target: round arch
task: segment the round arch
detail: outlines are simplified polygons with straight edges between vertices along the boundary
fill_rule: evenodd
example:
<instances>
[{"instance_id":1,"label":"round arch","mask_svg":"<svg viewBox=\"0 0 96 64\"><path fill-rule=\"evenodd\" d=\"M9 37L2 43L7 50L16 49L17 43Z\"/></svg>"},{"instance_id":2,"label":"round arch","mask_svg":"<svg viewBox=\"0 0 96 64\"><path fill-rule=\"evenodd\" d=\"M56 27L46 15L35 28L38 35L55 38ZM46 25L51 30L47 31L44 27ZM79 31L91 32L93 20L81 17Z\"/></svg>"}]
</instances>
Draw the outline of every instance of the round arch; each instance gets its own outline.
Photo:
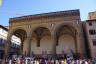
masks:
<instances>
[{"instance_id":1,"label":"round arch","mask_svg":"<svg viewBox=\"0 0 96 64\"><path fill-rule=\"evenodd\" d=\"M48 25L41 25L37 26L31 29L30 34L31 36L35 30L41 27L44 28L48 29L51 33L50 29L51 30L50 26Z\"/></svg>"},{"instance_id":2,"label":"round arch","mask_svg":"<svg viewBox=\"0 0 96 64\"><path fill-rule=\"evenodd\" d=\"M57 26L55 30L55 33L57 40L56 44L57 46L56 46L56 52L58 54L58 50L61 50L57 48L63 48L60 54L62 54L67 52L64 52L64 50L63 49L66 49L67 50L68 47L70 47L70 50L71 48L75 48L73 50L75 50L75 52L74 53L77 53L77 39L76 39L76 35L77 35L77 29L73 25L70 24L66 24L64 23L64 24L61 24ZM72 43L70 43L70 40ZM73 47L70 46L73 45ZM71 51L73 53L72 49ZM62 45L61 47L60 45ZM66 42L64 43L64 42ZM70 45L70 44L72 44ZM69 42L69 43L68 42ZM62 44L61 44L62 43ZM60 45L59 44L60 44ZM74 45L73 44L74 44ZM66 45L66 46L65 45ZM68 45L68 46L67 45ZM67 47L66 46L67 46Z\"/></svg>"},{"instance_id":3,"label":"round arch","mask_svg":"<svg viewBox=\"0 0 96 64\"><path fill-rule=\"evenodd\" d=\"M37 36L39 34L41 36L42 32L43 33L45 34L43 35L42 36L48 35L51 35L51 32L49 28L47 27L48 28L41 26L39 26L35 28L31 31L30 35L31 37L30 38L34 37L33 36ZM46 31L46 32L45 33L45 31ZM36 34L37 34L37 35L36 35Z\"/></svg>"},{"instance_id":4,"label":"round arch","mask_svg":"<svg viewBox=\"0 0 96 64\"><path fill-rule=\"evenodd\" d=\"M20 38L20 42L21 42L20 47L18 50L15 51L18 52L18 54L21 54L22 55L22 51L23 51L23 42L24 42L24 40L27 38L27 32L24 29L18 28L18 29L12 29L11 31L9 30L8 36L7 36L7 44L5 45L6 47L5 47L5 51L4 51L5 53L4 54L5 56L7 55L8 56L11 54L9 53L11 49L10 49L12 44L12 39L14 35L14 37L19 39ZM13 55L14 53L12 54L11 55ZM16 42L16 41L15 42ZM15 54L16 54L16 53Z\"/></svg>"},{"instance_id":5,"label":"round arch","mask_svg":"<svg viewBox=\"0 0 96 64\"><path fill-rule=\"evenodd\" d=\"M51 48L52 48L51 42L52 44L51 37L51 32L48 28L44 27L38 27L36 28L35 28L31 36L33 37L31 38L33 38L31 43L32 43L31 47L32 45L31 49L32 47L31 51L35 53L33 54L46 54L44 53L48 54L46 53L50 54L52 50ZM35 38L35 39L34 40L34 38Z\"/></svg>"},{"instance_id":6,"label":"round arch","mask_svg":"<svg viewBox=\"0 0 96 64\"><path fill-rule=\"evenodd\" d=\"M14 29L11 34L11 38L13 34L14 35L18 37L22 40L22 42L27 38L27 34L26 30L18 28L19 29Z\"/></svg>"},{"instance_id":7,"label":"round arch","mask_svg":"<svg viewBox=\"0 0 96 64\"><path fill-rule=\"evenodd\" d=\"M74 29L77 35L78 33L77 28L75 27L71 24L66 23L62 23L58 25L57 25L54 30L55 32L55 36L56 34L56 33L61 27L65 26L72 29L73 27L73 31Z\"/></svg>"}]
</instances>

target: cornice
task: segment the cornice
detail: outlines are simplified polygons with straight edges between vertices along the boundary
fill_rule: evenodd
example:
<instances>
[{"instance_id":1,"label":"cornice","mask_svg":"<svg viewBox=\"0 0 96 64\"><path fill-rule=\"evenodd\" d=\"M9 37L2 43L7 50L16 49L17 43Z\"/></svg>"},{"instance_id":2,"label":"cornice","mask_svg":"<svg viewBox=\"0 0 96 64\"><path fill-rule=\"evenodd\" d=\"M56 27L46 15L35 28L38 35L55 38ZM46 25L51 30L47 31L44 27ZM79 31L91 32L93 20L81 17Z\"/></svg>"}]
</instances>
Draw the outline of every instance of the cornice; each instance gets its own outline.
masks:
<instances>
[{"instance_id":1,"label":"cornice","mask_svg":"<svg viewBox=\"0 0 96 64\"><path fill-rule=\"evenodd\" d=\"M80 16L80 13L78 9L76 10L71 10L63 11L53 12L40 14L30 15L18 17L14 18L10 18L9 23L17 21L16 22L18 21L25 20L30 20L43 18L47 18L58 17L62 16L66 17L75 16Z\"/></svg>"},{"instance_id":2,"label":"cornice","mask_svg":"<svg viewBox=\"0 0 96 64\"><path fill-rule=\"evenodd\" d=\"M9 30L5 27L1 25L0 24L0 28L4 29L4 30L8 31Z\"/></svg>"},{"instance_id":3,"label":"cornice","mask_svg":"<svg viewBox=\"0 0 96 64\"><path fill-rule=\"evenodd\" d=\"M87 22L91 22L95 21L96 23L96 19L89 19L91 20L86 20Z\"/></svg>"}]
</instances>

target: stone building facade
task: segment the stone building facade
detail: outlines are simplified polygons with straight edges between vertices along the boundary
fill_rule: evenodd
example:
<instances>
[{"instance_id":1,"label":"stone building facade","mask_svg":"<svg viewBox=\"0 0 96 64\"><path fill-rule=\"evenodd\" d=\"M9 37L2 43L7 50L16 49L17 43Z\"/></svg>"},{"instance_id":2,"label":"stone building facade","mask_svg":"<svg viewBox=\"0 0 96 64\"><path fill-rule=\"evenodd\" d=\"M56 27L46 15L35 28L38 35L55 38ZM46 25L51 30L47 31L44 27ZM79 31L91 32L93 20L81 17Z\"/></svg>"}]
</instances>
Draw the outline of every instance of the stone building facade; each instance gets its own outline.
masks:
<instances>
[{"instance_id":1,"label":"stone building facade","mask_svg":"<svg viewBox=\"0 0 96 64\"><path fill-rule=\"evenodd\" d=\"M7 42L6 43L7 39L8 29L5 27L1 25L0 26L0 59L3 58L4 53L4 49ZM11 40L11 44L12 42L11 47L9 53L10 57L12 54L19 54L20 43L19 45L20 42L19 41L20 39L14 36L13 36Z\"/></svg>"},{"instance_id":2,"label":"stone building facade","mask_svg":"<svg viewBox=\"0 0 96 64\"><path fill-rule=\"evenodd\" d=\"M86 37L85 41L86 39L85 43L87 47L86 48L87 52L86 50L87 54L88 55L93 58L96 58L96 50L95 52L96 48L96 19L90 19L92 20L87 20L84 22L83 23L83 27L85 35L85 39Z\"/></svg>"},{"instance_id":3,"label":"stone building facade","mask_svg":"<svg viewBox=\"0 0 96 64\"><path fill-rule=\"evenodd\" d=\"M80 14L79 10L71 10L67 11L62 11L49 13L41 14L31 15L25 16L14 18L10 18L9 25L9 29L8 38L7 36L8 43L6 45L5 52L5 56L9 55L8 54L8 52L10 48L10 44L11 44L10 42L12 35L15 35L21 39L21 46L20 51L21 55L24 55L31 56L32 54L39 55L45 54L55 56L55 55L70 54L74 53L76 55L82 57L84 57L85 53L85 49L83 33L81 20L80 18Z\"/></svg>"},{"instance_id":4,"label":"stone building facade","mask_svg":"<svg viewBox=\"0 0 96 64\"><path fill-rule=\"evenodd\" d=\"M88 16L89 20L96 19L96 11L92 12L89 12Z\"/></svg>"}]
</instances>

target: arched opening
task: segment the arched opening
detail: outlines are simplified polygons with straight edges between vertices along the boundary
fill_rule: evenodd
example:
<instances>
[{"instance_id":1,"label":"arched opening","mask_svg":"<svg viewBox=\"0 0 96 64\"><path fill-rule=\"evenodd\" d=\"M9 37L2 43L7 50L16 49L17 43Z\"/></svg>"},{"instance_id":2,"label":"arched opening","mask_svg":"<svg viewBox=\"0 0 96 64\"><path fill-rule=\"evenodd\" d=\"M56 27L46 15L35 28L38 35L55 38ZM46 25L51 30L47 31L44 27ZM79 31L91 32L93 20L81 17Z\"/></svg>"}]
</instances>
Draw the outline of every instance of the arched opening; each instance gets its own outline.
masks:
<instances>
[{"instance_id":1,"label":"arched opening","mask_svg":"<svg viewBox=\"0 0 96 64\"><path fill-rule=\"evenodd\" d=\"M57 54L62 54L63 53L68 54L72 52L70 51L76 52L75 49L75 44L74 46L75 42L74 44L74 38L71 36L67 34L65 34L59 37L59 41L57 42L59 42L57 48Z\"/></svg>"},{"instance_id":2,"label":"arched opening","mask_svg":"<svg viewBox=\"0 0 96 64\"><path fill-rule=\"evenodd\" d=\"M23 45L25 38L26 40L27 35L26 31L22 29L17 29L11 33L11 36L8 36L8 43L10 44L6 45L9 47L4 47L9 49L7 49L9 57L12 57L14 55L22 55L23 49ZM5 53L6 55L6 50Z\"/></svg>"},{"instance_id":3,"label":"arched opening","mask_svg":"<svg viewBox=\"0 0 96 64\"><path fill-rule=\"evenodd\" d=\"M38 28L33 31L31 45L31 52L35 54L36 55L46 55L51 54L52 48L52 43L51 34L49 29L44 27L40 27Z\"/></svg>"},{"instance_id":4,"label":"arched opening","mask_svg":"<svg viewBox=\"0 0 96 64\"><path fill-rule=\"evenodd\" d=\"M77 51L77 47L76 38L76 33L77 33L75 28L69 25L65 25L61 26L58 28L56 33L57 41L56 46L57 44L56 49L56 54L59 55L73 55L74 52L74 55Z\"/></svg>"}]
</instances>

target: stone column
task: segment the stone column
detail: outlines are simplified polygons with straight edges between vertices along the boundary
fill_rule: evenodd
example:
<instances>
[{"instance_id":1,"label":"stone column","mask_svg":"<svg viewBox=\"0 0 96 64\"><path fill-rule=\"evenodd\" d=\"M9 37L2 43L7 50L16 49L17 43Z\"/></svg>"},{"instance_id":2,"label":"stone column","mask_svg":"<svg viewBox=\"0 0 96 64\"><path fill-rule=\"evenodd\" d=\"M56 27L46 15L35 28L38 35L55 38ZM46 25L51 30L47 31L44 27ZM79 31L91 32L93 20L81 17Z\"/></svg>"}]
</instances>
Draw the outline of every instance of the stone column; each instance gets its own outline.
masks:
<instances>
[{"instance_id":1,"label":"stone column","mask_svg":"<svg viewBox=\"0 0 96 64\"><path fill-rule=\"evenodd\" d=\"M30 33L27 39L28 39L28 56L31 56L31 41L32 39Z\"/></svg>"},{"instance_id":2,"label":"stone column","mask_svg":"<svg viewBox=\"0 0 96 64\"><path fill-rule=\"evenodd\" d=\"M27 55L31 56L31 41L29 41L28 53L30 53Z\"/></svg>"},{"instance_id":3,"label":"stone column","mask_svg":"<svg viewBox=\"0 0 96 64\"><path fill-rule=\"evenodd\" d=\"M21 47L21 55L24 55L25 56L25 52L26 52L26 56L30 56L30 50L31 49L30 46L32 46L30 45L30 36L27 36L27 38L23 42ZM26 48L25 48L26 47ZM25 48L25 49L24 48Z\"/></svg>"},{"instance_id":4,"label":"stone column","mask_svg":"<svg viewBox=\"0 0 96 64\"><path fill-rule=\"evenodd\" d=\"M77 45L77 39L75 35L74 39L75 43L75 48L76 54L78 52Z\"/></svg>"},{"instance_id":5,"label":"stone column","mask_svg":"<svg viewBox=\"0 0 96 64\"><path fill-rule=\"evenodd\" d=\"M78 36L76 34L74 38L75 44L75 57L78 58L80 57L80 53L78 49L78 43L79 45L78 40Z\"/></svg>"},{"instance_id":6,"label":"stone column","mask_svg":"<svg viewBox=\"0 0 96 64\"><path fill-rule=\"evenodd\" d=\"M23 55L23 46L24 42L23 44L24 41L21 40L20 52L20 55L24 56Z\"/></svg>"},{"instance_id":7,"label":"stone column","mask_svg":"<svg viewBox=\"0 0 96 64\"><path fill-rule=\"evenodd\" d=\"M26 51L26 55L29 56L30 56L31 46L31 37L30 36L26 36L28 37L23 41L21 43L20 51L20 55L25 55L25 52L23 51L24 45L26 42L28 44L27 48L28 46L28 51Z\"/></svg>"},{"instance_id":8,"label":"stone column","mask_svg":"<svg viewBox=\"0 0 96 64\"><path fill-rule=\"evenodd\" d=\"M53 40L52 45L53 48L52 49L52 54L53 58L56 58L56 35L53 33L51 37L52 37L52 42Z\"/></svg>"},{"instance_id":9,"label":"stone column","mask_svg":"<svg viewBox=\"0 0 96 64\"><path fill-rule=\"evenodd\" d=\"M84 41L80 41L82 40L81 37L82 35L76 35L77 47L77 55L82 58L83 56L83 47L84 49L83 45L84 47L83 42ZM83 38L84 37L82 37L82 38Z\"/></svg>"}]
</instances>

